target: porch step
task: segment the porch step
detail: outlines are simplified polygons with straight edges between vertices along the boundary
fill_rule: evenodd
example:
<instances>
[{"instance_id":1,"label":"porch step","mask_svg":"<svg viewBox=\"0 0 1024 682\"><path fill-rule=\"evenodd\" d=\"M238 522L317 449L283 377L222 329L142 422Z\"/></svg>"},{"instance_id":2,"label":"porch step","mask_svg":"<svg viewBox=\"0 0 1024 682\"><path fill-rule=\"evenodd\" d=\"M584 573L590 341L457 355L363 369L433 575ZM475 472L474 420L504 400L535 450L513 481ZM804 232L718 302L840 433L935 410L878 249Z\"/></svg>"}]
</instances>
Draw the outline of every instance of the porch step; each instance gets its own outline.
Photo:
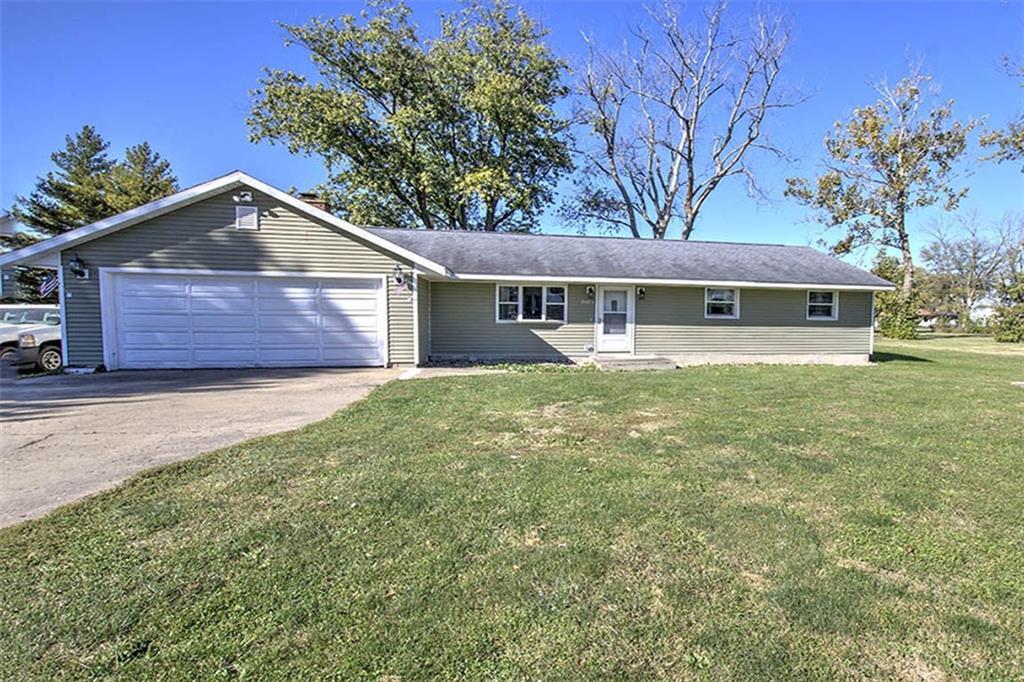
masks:
<instances>
[{"instance_id":1,"label":"porch step","mask_svg":"<svg viewBox=\"0 0 1024 682\"><path fill-rule=\"evenodd\" d=\"M598 356L595 360L595 364L601 369L607 371L635 371L666 370L677 369L676 361L663 357L604 357Z\"/></svg>"}]
</instances>

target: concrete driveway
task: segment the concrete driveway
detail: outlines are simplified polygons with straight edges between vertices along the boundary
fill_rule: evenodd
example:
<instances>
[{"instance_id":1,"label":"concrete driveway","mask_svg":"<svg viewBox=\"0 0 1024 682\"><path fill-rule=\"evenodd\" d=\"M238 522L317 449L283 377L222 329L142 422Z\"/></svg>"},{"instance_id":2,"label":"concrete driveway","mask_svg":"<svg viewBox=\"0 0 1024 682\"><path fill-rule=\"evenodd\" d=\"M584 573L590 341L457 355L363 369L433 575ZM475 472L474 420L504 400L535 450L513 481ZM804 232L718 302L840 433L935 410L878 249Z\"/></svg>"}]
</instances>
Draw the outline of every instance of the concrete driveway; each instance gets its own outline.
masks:
<instances>
[{"instance_id":1,"label":"concrete driveway","mask_svg":"<svg viewBox=\"0 0 1024 682\"><path fill-rule=\"evenodd\" d=\"M401 373L396 369L311 369L277 370L253 370L125 371L107 374L48 376L15 380L7 370L0 377L0 527L42 515L52 508L114 486L144 469L184 459L256 436L289 430L326 417Z\"/></svg>"}]
</instances>

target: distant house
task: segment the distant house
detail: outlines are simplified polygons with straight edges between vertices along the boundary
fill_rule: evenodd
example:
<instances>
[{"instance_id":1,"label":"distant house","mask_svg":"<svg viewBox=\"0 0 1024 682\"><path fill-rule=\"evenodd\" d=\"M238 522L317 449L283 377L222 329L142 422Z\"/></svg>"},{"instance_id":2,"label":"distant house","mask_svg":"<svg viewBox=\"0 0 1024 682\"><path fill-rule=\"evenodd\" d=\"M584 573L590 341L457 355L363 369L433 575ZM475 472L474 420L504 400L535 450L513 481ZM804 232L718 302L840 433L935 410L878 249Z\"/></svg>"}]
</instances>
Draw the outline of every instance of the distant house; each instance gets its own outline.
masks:
<instances>
[{"instance_id":1,"label":"distant house","mask_svg":"<svg viewBox=\"0 0 1024 682\"><path fill-rule=\"evenodd\" d=\"M766 361L864 363L872 351L873 292L892 289L890 282L813 249L795 246L360 228L239 171L1 257L0 265L30 264L59 270L67 362L72 367L140 368L173 367L415 365L434 360L464 359L580 360L596 356L663 356L684 361Z\"/></svg>"}]
</instances>

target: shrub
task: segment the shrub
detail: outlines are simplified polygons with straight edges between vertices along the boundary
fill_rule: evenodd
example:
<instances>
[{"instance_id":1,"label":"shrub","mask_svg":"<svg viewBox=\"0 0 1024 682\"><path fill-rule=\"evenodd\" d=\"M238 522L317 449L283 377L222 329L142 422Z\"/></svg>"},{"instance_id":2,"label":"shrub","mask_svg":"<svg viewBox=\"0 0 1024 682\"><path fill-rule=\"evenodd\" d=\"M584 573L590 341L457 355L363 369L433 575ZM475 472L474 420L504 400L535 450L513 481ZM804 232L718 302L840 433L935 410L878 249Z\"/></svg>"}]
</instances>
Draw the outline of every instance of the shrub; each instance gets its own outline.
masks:
<instances>
[{"instance_id":1,"label":"shrub","mask_svg":"<svg viewBox=\"0 0 1024 682\"><path fill-rule=\"evenodd\" d=\"M1020 303L1013 306L1000 308L994 318L994 339L998 342L1024 343L1024 303Z\"/></svg>"},{"instance_id":2,"label":"shrub","mask_svg":"<svg viewBox=\"0 0 1024 682\"><path fill-rule=\"evenodd\" d=\"M915 296L907 300L897 292L878 294L876 298L876 311L878 330L884 337L896 339L916 339L918 335L918 327L919 318L917 312L918 304Z\"/></svg>"}]
</instances>

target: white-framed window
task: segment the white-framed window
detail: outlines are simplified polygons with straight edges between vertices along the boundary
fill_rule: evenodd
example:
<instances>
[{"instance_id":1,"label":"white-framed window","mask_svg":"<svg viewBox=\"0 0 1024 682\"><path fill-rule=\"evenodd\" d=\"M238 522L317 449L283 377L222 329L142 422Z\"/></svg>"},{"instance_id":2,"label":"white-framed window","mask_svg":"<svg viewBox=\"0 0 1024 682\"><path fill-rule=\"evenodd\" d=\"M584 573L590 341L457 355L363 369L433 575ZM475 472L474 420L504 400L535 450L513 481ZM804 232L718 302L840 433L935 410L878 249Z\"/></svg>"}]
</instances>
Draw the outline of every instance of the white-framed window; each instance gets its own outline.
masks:
<instances>
[{"instance_id":1,"label":"white-framed window","mask_svg":"<svg viewBox=\"0 0 1024 682\"><path fill-rule=\"evenodd\" d=\"M839 294L835 291L808 290L807 295L807 305L806 316L807 320L838 320L838 314Z\"/></svg>"},{"instance_id":2,"label":"white-framed window","mask_svg":"<svg viewBox=\"0 0 1024 682\"><path fill-rule=\"evenodd\" d=\"M565 322L567 318L567 287L559 285L497 284L496 289L496 321L500 323L531 322Z\"/></svg>"},{"instance_id":3,"label":"white-framed window","mask_svg":"<svg viewBox=\"0 0 1024 682\"><path fill-rule=\"evenodd\" d=\"M731 288L705 288L705 318L716 318L735 319L739 318L740 310L739 289Z\"/></svg>"},{"instance_id":4,"label":"white-framed window","mask_svg":"<svg viewBox=\"0 0 1024 682\"><path fill-rule=\"evenodd\" d=\"M238 230L259 230L259 220L258 207L254 206L235 206L235 228Z\"/></svg>"}]
</instances>

